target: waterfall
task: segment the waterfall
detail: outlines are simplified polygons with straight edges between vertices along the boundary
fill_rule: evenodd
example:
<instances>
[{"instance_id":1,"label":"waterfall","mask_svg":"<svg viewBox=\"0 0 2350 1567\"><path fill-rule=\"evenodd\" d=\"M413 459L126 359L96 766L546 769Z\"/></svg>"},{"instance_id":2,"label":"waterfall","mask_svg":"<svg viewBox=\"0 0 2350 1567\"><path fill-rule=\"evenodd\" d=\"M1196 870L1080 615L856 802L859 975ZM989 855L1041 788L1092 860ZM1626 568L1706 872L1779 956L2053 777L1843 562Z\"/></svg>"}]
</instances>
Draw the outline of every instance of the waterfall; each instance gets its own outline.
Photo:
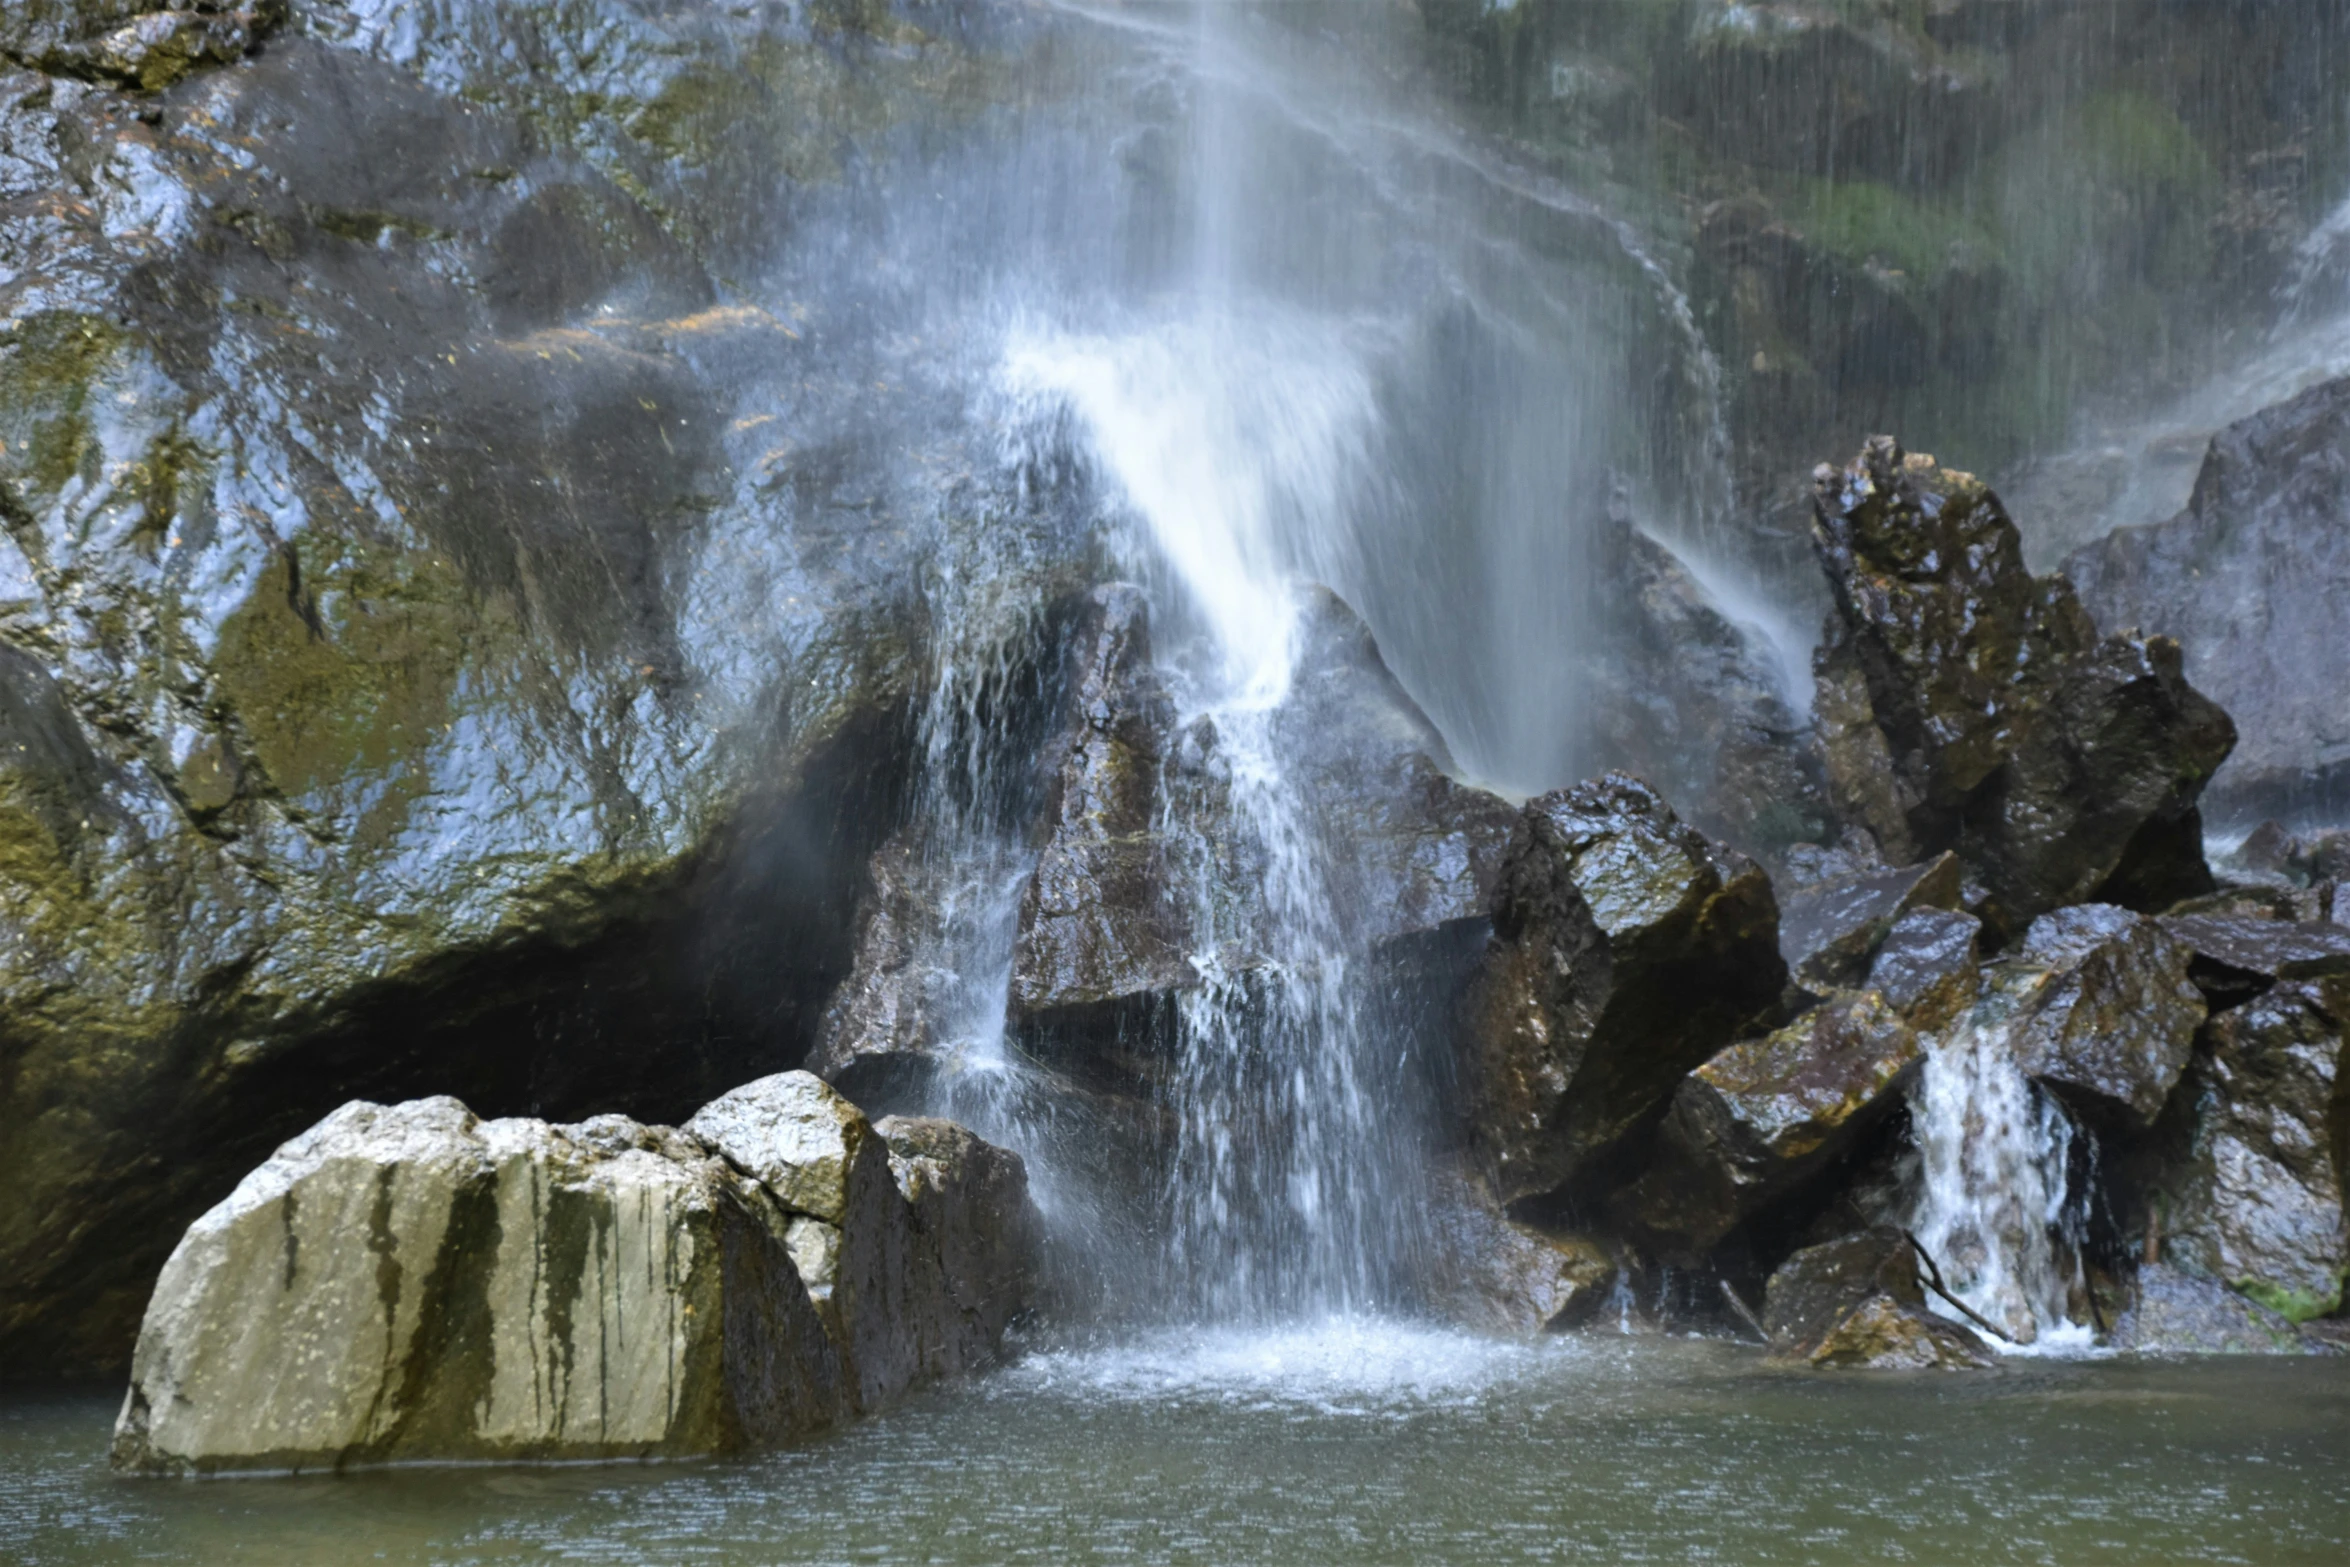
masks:
<instances>
[{"instance_id":1,"label":"waterfall","mask_svg":"<svg viewBox=\"0 0 2350 1567\"><path fill-rule=\"evenodd\" d=\"M2067 1182L2075 1132L2061 1108L2018 1069L2001 1025L1976 1018L1931 1043L1925 1069L1912 1100L1912 1123L1921 1166L1911 1228L1955 1295L2006 1335L2012 1347L2047 1353L2087 1348L2089 1331L2070 1322L2067 1297L2078 1278L2084 1215ZM1947 1312L1945 1304L1929 1295L1928 1306Z\"/></svg>"}]
</instances>

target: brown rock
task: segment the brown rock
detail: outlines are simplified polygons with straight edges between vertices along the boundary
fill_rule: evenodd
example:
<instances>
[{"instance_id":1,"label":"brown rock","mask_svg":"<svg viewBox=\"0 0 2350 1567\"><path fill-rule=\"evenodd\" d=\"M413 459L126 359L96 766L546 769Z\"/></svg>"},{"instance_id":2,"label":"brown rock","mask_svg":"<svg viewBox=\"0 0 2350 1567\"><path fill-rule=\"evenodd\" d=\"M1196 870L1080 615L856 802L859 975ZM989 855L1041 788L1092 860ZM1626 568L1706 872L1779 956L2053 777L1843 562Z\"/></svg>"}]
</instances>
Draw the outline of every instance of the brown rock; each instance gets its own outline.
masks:
<instances>
[{"instance_id":1,"label":"brown rock","mask_svg":"<svg viewBox=\"0 0 2350 1567\"><path fill-rule=\"evenodd\" d=\"M1796 1252L1770 1277L1763 1320L1774 1360L1830 1368L1981 1369L1998 1363L1989 1349L1973 1332L1926 1312L1912 1248L1899 1230L1881 1226Z\"/></svg>"},{"instance_id":2,"label":"brown rock","mask_svg":"<svg viewBox=\"0 0 2350 1567\"><path fill-rule=\"evenodd\" d=\"M1918 909L1902 916L1887 934L1870 965L1867 983L1920 1032L1939 1032L1967 1011L1980 994L1979 939L1981 922L1971 914L1943 909Z\"/></svg>"},{"instance_id":3,"label":"brown rock","mask_svg":"<svg viewBox=\"0 0 2350 1567\"><path fill-rule=\"evenodd\" d=\"M1852 986L1867 972L1871 957L1897 920L1914 909L1956 910L1962 898L1962 866L1955 855L1945 853L1922 864L1894 869L1873 869L1790 888L1780 898L1780 949L1796 982L1819 990Z\"/></svg>"},{"instance_id":4,"label":"brown rock","mask_svg":"<svg viewBox=\"0 0 2350 1567\"><path fill-rule=\"evenodd\" d=\"M1446 1169L1432 1177L1431 1210L1435 1258L1425 1291L1435 1309L1452 1321L1477 1330L1524 1336L1576 1326L1590 1319L1610 1296L1620 1273L1614 1257L1595 1240L1507 1219L1482 1181L1468 1173Z\"/></svg>"},{"instance_id":5,"label":"brown rock","mask_svg":"<svg viewBox=\"0 0 2350 1567\"><path fill-rule=\"evenodd\" d=\"M2017 1061L2025 1072L2060 1091L2076 1103L2117 1112L2141 1128L2153 1122L2185 1067L2206 1008L2202 995L2187 977L2192 952L2157 921L2110 905L2088 904L2058 910L2035 921L1996 984L1997 999L2010 1010L2007 1033Z\"/></svg>"}]
</instances>

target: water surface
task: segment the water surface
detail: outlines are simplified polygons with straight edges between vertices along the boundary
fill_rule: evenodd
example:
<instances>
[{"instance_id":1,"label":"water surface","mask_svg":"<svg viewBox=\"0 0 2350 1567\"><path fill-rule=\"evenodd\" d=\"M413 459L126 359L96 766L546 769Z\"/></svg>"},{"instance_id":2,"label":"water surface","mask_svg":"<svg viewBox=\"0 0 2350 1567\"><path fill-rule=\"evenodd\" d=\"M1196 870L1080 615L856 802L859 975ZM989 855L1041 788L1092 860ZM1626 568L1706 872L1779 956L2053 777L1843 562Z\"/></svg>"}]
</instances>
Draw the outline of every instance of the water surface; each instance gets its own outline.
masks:
<instances>
[{"instance_id":1,"label":"water surface","mask_svg":"<svg viewBox=\"0 0 2350 1567\"><path fill-rule=\"evenodd\" d=\"M103 1465L114 1399L93 1393L0 1395L0 1558L34 1567L89 1563L753 1563L1722 1561L1727 1562L2341 1562L2350 1558L2350 1361L2027 1362L1982 1376L1808 1375L1764 1369L1756 1352L1731 1345L1608 1335L1512 1346L1389 1324L1341 1323L1305 1331L1166 1335L1104 1348L1052 1351L800 1449L738 1461L667 1466L399 1470L345 1476L197 1482L118 1480Z\"/></svg>"}]
</instances>

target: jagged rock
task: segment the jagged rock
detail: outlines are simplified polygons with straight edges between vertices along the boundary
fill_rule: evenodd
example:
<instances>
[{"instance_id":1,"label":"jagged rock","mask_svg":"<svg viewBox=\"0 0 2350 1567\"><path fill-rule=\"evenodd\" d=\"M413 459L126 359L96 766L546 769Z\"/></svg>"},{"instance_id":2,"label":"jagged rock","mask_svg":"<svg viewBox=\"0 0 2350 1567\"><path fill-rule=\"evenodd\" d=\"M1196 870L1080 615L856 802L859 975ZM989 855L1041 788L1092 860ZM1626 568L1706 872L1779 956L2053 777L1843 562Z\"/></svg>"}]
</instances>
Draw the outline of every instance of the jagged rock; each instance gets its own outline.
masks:
<instances>
[{"instance_id":1,"label":"jagged rock","mask_svg":"<svg viewBox=\"0 0 2350 1567\"><path fill-rule=\"evenodd\" d=\"M1824 785L1768 654L1765 633L1733 621L1667 546L1641 531L1619 501L1599 520L1592 543L1591 592L1595 650L1581 676L1592 747L1612 768L1651 780L1701 830L1758 853L1822 836L1830 820Z\"/></svg>"},{"instance_id":2,"label":"jagged rock","mask_svg":"<svg viewBox=\"0 0 2350 1567\"><path fill-rule=\"evenodd\" d=\"M1927 1312L1912 1247L1898 1229L1879 1227L1796 1252L1770 1276L1763 1319L1774 1360L1830 1368L1979 1370L1996 1365L1996 1357L1975 1333Z\"/></svg>"},{"instance_id":3,"label":"jagged rock","mask_svg":"<svg viewBox=\"0 0 2350 1567\"><path fill-rule=\"evenodd\" d=\"M1604 1246L1589 1238L1507 1219L1480 1178L1460 1170L1441 1168L1433 1173L1429 1213L1434 1259L1425 1287L1431 1306L1450 1321L1480 1331L1524 1336L1573 1327L1588 1321L1612 1295L1619 1278L1619 1264Z\"/></svg>"},{"instance_id":4,"label":"jagged rock","mask_svg":"<svg viewBox=\"0 0 2350 1567\"><path fill-rule=\"evenodd\" d=\"M947 1304L962 1324L962 1333L948 1341L947 1371L965 1369L995 1355L1011 1322L1031 1299L1038 1265L1038 1217L1029 1197L1025 1165L1017 1154L987 1142L956 1123L942 1118L892 1116L875 1123L874 1129L888 1147L891 1173L911 1210L918 1237L937 1256Z\"/></svg>"},{"instance_id":5,"label":"jagged rock","mask_svg":"<svg viewBox=\"0 0 2350 1567\"><path fill-rule=\"evenodd\" d=\"M2142 1264L2137 1271L2132 1301L2116 1319L2107 1341L2115 1350L2151 1356L2231 1354L2318 1354L2331 1352L2330 1347L2300 1332L2288 1319L2212 1280L2189 1274L2164 1264Z\"/></svg>"},{"instance_id":6,"label":"jagged rock","mask_svg":"<svg viewBox=\"0 0 2350 1567\"><path fill-rule=\"evenodd\" d=\"M2077 1102L2119 1114L2141 1129L2153 1122L2187 1064L2206 1009L2203 996L2187 977L2193 953L2157 920L2110 905L2088 904L2058 910L2035 921L1994 983L2013 1057L2025 1072Z\"/></svg>"},{"instance_id":7,"label":"jagged rock","mask_svg":"<svg viewBox=\"0 0 2350 1567\"><path fill-rule=\"evenodd\" d=\"M848 1408L840 1359L793 1267L778 1206L692 1138L611 1115L568 1128L525 1119L482 1122L445 1096L388 1107L354 1101L288 1144L189 1230L160 1276L134 1358L132 1385L113 1440L117 1468L195 1472L327 1468L384 1462L671 1457L770 1442L827 1425Z\"/></svg>"},{"instance_id":8,"label":"jagged rock","mask_svg":"<svg viewBox=\"0 0 2350 1567\"><path fill-rule=\"evenodd\" d=\"M1656 1157L1625 1204L1635 1223L1662 1246L1668 1263L1693 1264L1749 1219L1814 1181L1899 1103L1925 1055L1917 1035L1882 996L1866 992L1835 997L1767 1037L1731 1045L1683 1081L1660 1130Z\"/></svg>"},{"instance_id":9,"label":"jagged rock","mask_svg":"<svg viewBox=\"0 0 2350 1567\"><path fill-rule=\"evenodd\" d=\"M26 0L30 10L16 22L0 25L0 52L43 71L153 93L203 67L229 64L249 54L286 18L286 0L266 0L239 6L231 0L171 0L143 4L136 0Z\"/></svg>"},{"instance_id":10,"label":"jagged rock","mask_svg":"<svg viewBox=\"0 0 2350 1567\"><path fill-rule=\"evenodd\" d=\"M1659 1112L1682 1077L1707 1059L1779 993L1786 969L1777 949L1776 909L1768 879L1749 860L1709 843L1638 779L1611 776L1529 801L1512 838L1493 906L1493 936L1465 1004L1465 1069L1472 1136L1485 1155L1504 1204L1557 1191Z\"/></svg>"},{"instance_id":11,"label":"jagged rock","mask_svg":"<svg viewBox=\"0 0 2350 1567\"><path fill-rule=\"evenodd\" d=\"M2100 636L2063 577L2034 578L2026 568L2015 528L1987 487L1879 436L1846 471L1821 466L1815 480L1814 543L1836 604L1815 662L1817 715L1832 793L1842 819L1867 830L1890 858L1907 861L1952 849L1989 891L1988 917L2009 929L2062 905L2100 898L2155 909L2212 886L2202 857L2197 799L2234 741L2226 713L2186 683L2178 644L2164 637Z\"/></svg>"},{"instance_id":12,"label":"jagged rock","mask_svg":"<svg viewBox=\"0 0 2350 1567\"><path fill-rule=\"evenodd\" d=\"M2290 921L2239 914L2193 914L2162 920L2163 928L2187 946L2193 955L2188 974L2218 1008L2255 994L2282 980L2301 980L2350 975L2350 928L2328 920Z\"/></svg>"},{"instance_id":13,"label":"jagged rock","mask_svg":"<svg viewBox=\"0 0 2350 1567\"><path fill-rule=\"evenodd\" d=\"M1979 955L1981 921L1972 915L1943 908L1914 909L1896 921L1878 948L1868 972L1867 984L1920 1032L1939 1032L1966 1012L1981 993L1982 982Z\"/></svg>"},{"instance_id":14,"label":"jagged rock","mask_svg":"<svg viewBox=\"0 0 2350 1567\"><path fill-rule=\"evenodd\" d=\"M1789 887L1780 897L1780 948L1795 981L1818 990L1852 986L1868 971L1871 957L1897 921L1914 909L1957 909L1962 897L1962 869L1956 855L1945 853L1923 864L1895 869L1875 869Z\"/></svg>"},{"instance_id":15,"label":"jagged rock","mask_svg":"<svg viewBox=\"0 0 2350 1567\"><path fill-rule=\"evenodd\" d=\"M2063 567L2100 621L2175 637L2185 649L2187 675L2226 706L2242 733L2239 747L2211 787L2211 805L2237 818L2339 811L2350 802L2350 740L2340 728L2338 693L2350 680L2350 654L2341 635L2342 605L2350 595L2350 544L2341 525L2350 501L2350 379L2328 382L2230 427L2212 441L2187 508L2170 521L2118 530L2068 556Z\"/></svg>"},{"instance_id":16,"label":"jagged rock","mask_svg":"<svg viewBox=\"0 0 2350 1567\"><path fill-rule=\"evenodd\" d=\"M2167 1258L2179 1267L2225 1282L2296 1322L2330 1313L2340 1305L2350 1252L2343 1202L2345 1164L2350 1164L2350 1085L2340 1071L2344 1026L2350 1019L2350 983L2286 982L2211 1021L2208 1053L2188 1081L2194 1097L2194 1131L2184 1168L2170 1173L2163 1227Z\"/></svg>"}]
</instances>

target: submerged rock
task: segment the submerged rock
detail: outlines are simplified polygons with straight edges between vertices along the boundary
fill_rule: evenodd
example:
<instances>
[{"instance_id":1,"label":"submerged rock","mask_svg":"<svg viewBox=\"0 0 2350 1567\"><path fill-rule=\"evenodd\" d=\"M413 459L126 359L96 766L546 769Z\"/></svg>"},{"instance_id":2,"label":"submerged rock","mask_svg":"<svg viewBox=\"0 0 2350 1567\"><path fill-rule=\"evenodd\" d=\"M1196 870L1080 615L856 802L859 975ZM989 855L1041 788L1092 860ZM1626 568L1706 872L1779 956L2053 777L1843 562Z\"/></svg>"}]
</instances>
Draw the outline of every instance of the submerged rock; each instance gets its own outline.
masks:
<instances>
[{"instance_id":1,"label":"submerged rock","mask_svg":"<svg viewBox=\"0 0 2350 1567\"><path fill-rule=\"evenodd\" d=\"M2340 730L2338 693L2350 682L2350 653L2341 634L2343 603L2350 598L2350 540L2342 527L2350 502L2350 379L2330 381L2230 427L2212 441L2187 508L2169 522L2117 530L2066 558L2065 571L2104 624L2135 626L2179 640L2193 681L2225 705L2242 733L2236 752L2212 784L2211 805L2240 821L2268 814L2339 813L2350 801L2350 739Z\"/></svg>"},{"instance_id":2,"label":"submerged rock","mask_svg":"<svg viewBox=\"0 0 2350 1567\"><path fill-rule=\"evenodd\" d=\"M828 1424L849 1408L841 1360L793 1266L784 1213L764 1191L682 1134L609 1116L568 1128L527 1120L480 1121L446 1097L386 1107L355 1101L287 1145L190 1229L156 1283L113 1448L117 1468L198 1472L345 1467L372 1462L675 1457L788 1438Z\"/></svg>"},{"instance_id":3,"label":"submerged rock","mask_svg":"<svg viewBox=\"0 0 2350 1567\"><path fill-rule=\"evenodd\" d=\"M1678 1089L1660 1131L1656 1158L1625 1204L1635 1223L1662 1246L1670 1263L1693 1264L1747 1220L1816 1180L1901 1102L1925 1055L1918 1037L1882 996L1866 992L1836 997L1765 1038L1734 1044L1691 1073Z\"/></svg>"},{"instance_id":4,"label":"submerged rock","mask_svg":"<svg viewBox=\"0 0 2350 1567\"><path fill-rule=\"evenodd\" d=\"M1906 861L1954 850L1990 892L1985 911L1995 924L2015 929L2050 909L2095 898L2155 909L2212 886L2202 855L2199 794L2234 742L2227 714L2185 681L2178 643L2162 637L2101 636L2064 578L2031 576L2014 526L1986 486L1878 437L1846 471L1822 467L1816 476L1814 542L1836 604L1816 660L1816 710L1833 797L1843 821L1868 831L1889 857Z\"/></svg>"},{"instance_id":5,"label":"submerged rock","mask_svg":"<svg viewBox=\"0 0 2350 1567\"><path fill-rule=\"evenodd\" d=\"M1627 776L1612 776L1531 800L1521 814L1493 905L1493 936L1465 1004L1465 1074L1471 1129L1505 1205L1557 1191L1654 1118L1684 1075L1710 1057L1780 992L1786 969L1777 949L1776 908L1768 879L1751 861L1707 842L1646 785Z\"/></svg>"},{"instance_id":6,"label":"submerged rock","mask_svg":"<svg viewBox=\"0 0 2350 1567\"><path fill-rule=\"evenodd\" d=\"M2188 978L2192 951L2164 928L2163 922L2110 905L2088 904L2058 910L2035 921L1995 981L1996 996L2006 1011L2005 1032L2015 1060L2025 1072L2080 1104L2107 1111L2142 1129L2154 1121L2187 1064L2206 1009L2203 996Z\"/></svg>"},{"instance_id":7,"label":"submerged rock","mask_svg":"<svg viewBox=\"0 0 2350 1567\"><path fill-rule=\"evenodd\" d=\"M1508 1219L1478 1176L1442 1167L1432 1174L1430 1225L1434 1257L1423 1289L1431 1306L1450 1321L1480 1331L1522 1336L1574 1327L1589 1321L1614 1295L1620 1276L1620 1265L1608 1249L1592 1238Z\"/></svg>"},{"instance_id":8,"label":"submerged rock","mask_svg":"<svg viewBox=\"0 0 2350 1567\"><path fill-rule=\"evenodd\" d=\"M356 1101L288 1144L188 1231L163 1272L147 1314L114 1447L118 1468L205 1472L411 1462L677 1457L775 1442L878 1407L916 1383L990 1358L1029 1288L1032 1215L1018 1158L944 1122L901 1129L912 1153L901 1177L881 1134L817 1078L792 1072L747 1085L706 1107L687 1132L606 1116L570 1127L523 1119L483 1121L446 1096L386 1107Z\"/></svg>"},{"instance_id":9,"label":"submerged rock","mask_svg":"<svg viewBox=\"0 0 2350 1567\"><path fill-rule=\"evenodd\" d=\"M2192 1139L2185 1166L2170 1173L2162 1228L2167 1258L2180 1268L2225 1282L2295 1322L2328 1314L2339 1308L2350 1263L2350 1234L2343 1203L2345 1165L2350 1163L2350 1086L2341 1070L2345 1022L2350 1022L2350 984L2287 982L2211 1021L2208 1054L2188 1082L2194 1097Z\"/></svg>"},{"instance_id":10,"label":"submerged rock","mask_svg":"<svg viewBox=\"0 0 2350 1567\"><path fill-rule=\"evenodd\" d=\"M1913 1248L1899 1230L1882 1226L1796 1252L1769 1278L1764 1318L1773 1360L1826 1368L1982 1370L1997 1364L1996 1357L1977 1334L1926 1311Z\"/></svg>"},{"instance_id":11,"label":"submerged rock","mask_svg":"<svg viewBox=\"0 0 2350 1567\"><path fill-rule=\"evenodd\" d=\"M2116 1350L2146 1355L2273 1354L2316 1354L2332 1352L2331 1347L2298 1331L2290 1320L2218 1283L2163 1264L2144 1264L2137 1270L2133 1298L2115 1322L2107 1343Z\"/></svg>"}]
</instances>

